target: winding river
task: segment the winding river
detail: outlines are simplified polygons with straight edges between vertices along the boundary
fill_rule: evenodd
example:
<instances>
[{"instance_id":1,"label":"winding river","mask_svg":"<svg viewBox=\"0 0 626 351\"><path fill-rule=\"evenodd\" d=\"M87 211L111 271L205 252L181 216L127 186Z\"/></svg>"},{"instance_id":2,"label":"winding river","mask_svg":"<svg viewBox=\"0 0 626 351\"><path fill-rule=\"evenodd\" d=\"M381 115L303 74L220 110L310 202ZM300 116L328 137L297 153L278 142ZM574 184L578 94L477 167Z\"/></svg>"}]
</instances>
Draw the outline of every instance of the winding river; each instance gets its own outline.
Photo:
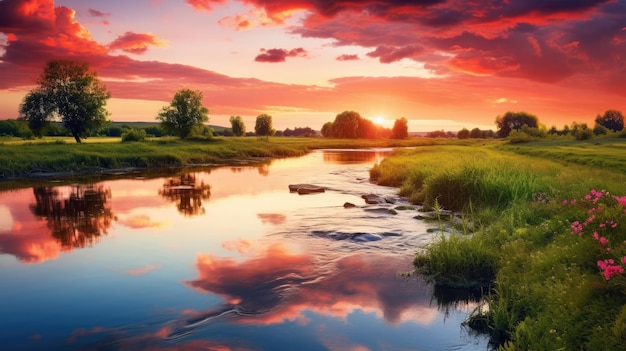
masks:
<instances>
[{"instance_id":1,"label":"winding river","mask_svg":"<svg viewBox=\"0 0 626 351\"><path fill-rule=\"evenodd\" d=\"M75 184L51 180L34 187L0 191L0 350L271 350L488 350L486 337L473 335L460 325L475 306L472 301L449 299L418 278L402 276L412 269L412 259L417 249L432 241L437 224L413 218L418 214L414 209L388 211L406 203L397 197L395 188L377 186L368 181L368 169L385 157L390 150L320 150L303 157L275 160L261 165L227 166L157 177L139 174ZM325 187L325 193L302 195L289 192L288 184L309 183ZM373 193L396 203L366 204L360 195Z\"/></svg>"}]
</instances>

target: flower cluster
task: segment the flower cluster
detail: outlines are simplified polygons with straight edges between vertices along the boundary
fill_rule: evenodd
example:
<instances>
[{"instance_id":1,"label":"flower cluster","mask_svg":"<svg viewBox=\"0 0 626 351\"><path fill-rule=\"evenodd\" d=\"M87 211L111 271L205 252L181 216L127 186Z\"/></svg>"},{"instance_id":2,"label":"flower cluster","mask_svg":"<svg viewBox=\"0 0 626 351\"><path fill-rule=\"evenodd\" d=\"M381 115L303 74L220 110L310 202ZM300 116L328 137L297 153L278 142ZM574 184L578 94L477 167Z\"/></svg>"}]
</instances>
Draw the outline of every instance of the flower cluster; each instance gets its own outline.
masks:
<instances>
[{"instance_id":1,"label":"flower cluster","mask_svg":"<svg viewBox=\"0 0 626 351\"><path fill-rule=\"evenodd\" d=\"M562 201L563 205L589 208L587 211L588 217L583 221L575 221L571 223L570 234L583 237L585 233L590 233L593 239L599 243L607 255L612 252L608 238L613 231L618 228L618 222L615 216L619 216L623 213L626 214L626 196L611 196L609 192L605 190L598 191L593 189L580 200L572 199L570 200L566 199ZM626 256L619 256L618 254L619 259L608 258L603 260L598 260L597 265L606 280L610 280L616 276L625 274L626 260Z\"/></svg>"},{"instance_id":2,"label":"flower cluster","mask_svg":"<svg viewBox=\"0 0 626 351\"><path fill-rule=\"evenodd\" d=\"M603 271L603 274L606 280L610 280L613 277L617 275L623 274L625 273L624 268L620 265L615 263L614 259L607 259L603 260L599 260L597 263L598 267ZM624 264L626 264L626 255L623 259Z\"/></svg>"}]
</instances>

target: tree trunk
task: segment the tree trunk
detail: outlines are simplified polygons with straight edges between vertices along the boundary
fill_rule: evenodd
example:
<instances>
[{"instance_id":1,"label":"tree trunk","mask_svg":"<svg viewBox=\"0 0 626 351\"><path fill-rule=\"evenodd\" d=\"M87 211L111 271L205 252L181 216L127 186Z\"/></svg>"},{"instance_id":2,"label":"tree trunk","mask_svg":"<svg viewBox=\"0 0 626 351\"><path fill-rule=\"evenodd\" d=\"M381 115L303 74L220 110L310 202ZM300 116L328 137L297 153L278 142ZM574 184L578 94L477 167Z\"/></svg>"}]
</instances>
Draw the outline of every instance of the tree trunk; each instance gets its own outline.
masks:
<instances>
[{"instance_id":1,"label":"tree trunk","mask_svg":"<svg viewBox=\"0 0 626 351\"><path fill-rule=\"evenodd\" d=\"M73 136L75 139L77 143L81 143L81 140L78 134L73 134Z\"/></svg>"}]
</instances>

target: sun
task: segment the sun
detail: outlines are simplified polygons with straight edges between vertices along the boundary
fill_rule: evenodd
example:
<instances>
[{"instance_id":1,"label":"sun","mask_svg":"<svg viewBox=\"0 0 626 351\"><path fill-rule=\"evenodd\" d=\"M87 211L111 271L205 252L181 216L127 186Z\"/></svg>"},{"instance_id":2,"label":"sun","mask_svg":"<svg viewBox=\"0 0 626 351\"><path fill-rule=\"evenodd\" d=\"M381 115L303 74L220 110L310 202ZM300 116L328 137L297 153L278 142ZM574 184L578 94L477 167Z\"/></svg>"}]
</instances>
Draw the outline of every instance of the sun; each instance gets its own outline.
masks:
<instances>
[{"instance_id":1,"label":"sun","mask_svg":"<svg viewBox=\"0 0 626 351\"><path fill-rule=\"evenodd\" d=\"M373 117L372 120L375 124L377 124L381 126L384 125L385 121L385 118L382 116L375 116L377 117Z\"/></svg>"}]
</instances>

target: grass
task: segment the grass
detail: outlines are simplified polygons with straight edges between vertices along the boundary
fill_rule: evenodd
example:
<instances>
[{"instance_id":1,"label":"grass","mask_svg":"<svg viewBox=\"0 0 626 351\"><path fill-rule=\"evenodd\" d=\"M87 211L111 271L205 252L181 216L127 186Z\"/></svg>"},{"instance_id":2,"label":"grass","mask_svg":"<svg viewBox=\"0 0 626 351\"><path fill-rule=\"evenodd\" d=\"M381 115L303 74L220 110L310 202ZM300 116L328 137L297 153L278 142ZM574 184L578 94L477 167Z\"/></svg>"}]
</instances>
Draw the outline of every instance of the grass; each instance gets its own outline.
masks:
<instances>
[{"instance_id":1,"label":"grass","mask_svg":"<svg viewBox=\"0 0 626 351\"><path fill-rule=\"evenodd\" d=\"M414 201L440 210L441 206L463 212L464 221L473 225L458 227L452 235L443 235L415 257L416 271L427 274L437 285L446 286L483 287L488 307L476 312L468 324L485 328L502 350L595 350L618 349L626 344L626 275L618 274L606 280L597 262L612 259L623 269L622 259L626 254L626 208L613 197L626 195L626 175L620 158L626 145L624 139L607 139L593 142L567 141L544 141L518 145L490 143L469 148L456 145L430 147L398 151L371 170L372 179L401 186L401 191ZM607 190L595 204L590 189ZM583 223L581 232L571 233L576 221ZM604 244L594 237L594 232L607 240Z\"/></svg>"},{"instance_id":2,"label":"grass","mask_svg":"<svg viewBox=\"0 0 626 351\"><path fill-rule=\"evenodd\" d=\"M349 140L318 138L273 137L267 138L232 138L219 137L211 139L180 140L173 138L156 138L143 142L121 142L121 138L88 138L84 143L76 144L71 138L48 138L32 141L26 141L9 138L0 139L0 179L26 178L37 174L62 172L81 173L97 173L103 170L130 168L141 168L152 169L226 163L237 161L259 162L267 158L287 157L303 155L313 149L330 148L401 147L436 144L441 141L423 138L400 140Z\"/></svg>"}]
</instances>

